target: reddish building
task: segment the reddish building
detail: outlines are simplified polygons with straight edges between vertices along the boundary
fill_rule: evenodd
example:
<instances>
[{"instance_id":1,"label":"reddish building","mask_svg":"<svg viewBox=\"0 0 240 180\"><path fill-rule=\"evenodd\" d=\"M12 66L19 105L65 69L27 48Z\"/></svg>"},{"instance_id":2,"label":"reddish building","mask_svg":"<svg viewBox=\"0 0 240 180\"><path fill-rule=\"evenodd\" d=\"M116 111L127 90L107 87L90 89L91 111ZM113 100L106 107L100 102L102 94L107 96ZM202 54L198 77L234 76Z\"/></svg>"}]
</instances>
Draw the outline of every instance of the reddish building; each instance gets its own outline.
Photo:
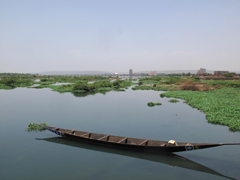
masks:
<instances>
[{"instance_id":1,"label":"reddish building","mask_svg":"<svg viewBox=\"0 0 240 180\"><path fill-rule=\"evenodd\" d=\"M222 76L230 72L228 71L214 71L214 76Z\"/></svg>"},{"instance_id":2,"label":"reddish building","mask_svg":"<svg viewBox=\"0 0 240 180\"><path fill-rule=\"evenodd\" d=\"M151 76L156 76L157 74L157 72L156 71L152 71L148 74Z\"/></svg>"}]
</instances>

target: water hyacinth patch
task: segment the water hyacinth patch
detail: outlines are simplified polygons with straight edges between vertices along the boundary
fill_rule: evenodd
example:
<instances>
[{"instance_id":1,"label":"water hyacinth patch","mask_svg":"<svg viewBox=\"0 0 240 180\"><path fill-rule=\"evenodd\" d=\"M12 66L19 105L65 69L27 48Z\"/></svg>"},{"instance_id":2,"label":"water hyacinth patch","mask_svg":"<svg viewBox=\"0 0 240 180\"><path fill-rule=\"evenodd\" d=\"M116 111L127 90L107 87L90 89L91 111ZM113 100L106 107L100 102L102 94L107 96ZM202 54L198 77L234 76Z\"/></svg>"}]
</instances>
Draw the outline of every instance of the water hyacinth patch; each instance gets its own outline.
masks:
<instances>
[{"instance_id":1,"label":"water hyacinth patch","mask_svg":"<svg viewBox=\"0 0 240 180\"><path fill-rule=\"evenodd\" d=\"M184 99L186 103L192 107L196 108L205 113L206 113L206 118L210 123L224 125L228 126L231 131L240 131L240 89L238 88L225 88L221 89L205 92L201 91L174 91L163 93L166 97L172 97L182 99Z\"/></svg>"},{"instance_id":2,"label":"water hyacinth patch","mask_svg":"<svg viewBox=\"0 0 240 180\"><path fill-rule=\"evenodd\" d=\"M174 103L176 103L180 101L176 99L172 99L170 100L169 101L169 102Z\"/></svg>"},{"instance_id":3,"label":"water hyacinth patch","mask_svg":"<svg viewBox=\"0 0 240 180\"><path fill-rule=\"evenodd\" d=\"M29 123L28 128L27 127L26 131L42 131L47 130L41 126L37 125L33 123ZM45 123L39 123L42 125L47 126L47 124Z\"/></svg>"},{"instance_id":4,"label":"water hyacinth patch","mask_svg":"<svg viewBox=\"0 0 240 180\"><path fill-rule=\"evenodd\" d=\"M158 103L149 102L147 105L150 107L152 107L156 105L162 105L162 104L158 102Z\"/></svg>"}]
</instances>

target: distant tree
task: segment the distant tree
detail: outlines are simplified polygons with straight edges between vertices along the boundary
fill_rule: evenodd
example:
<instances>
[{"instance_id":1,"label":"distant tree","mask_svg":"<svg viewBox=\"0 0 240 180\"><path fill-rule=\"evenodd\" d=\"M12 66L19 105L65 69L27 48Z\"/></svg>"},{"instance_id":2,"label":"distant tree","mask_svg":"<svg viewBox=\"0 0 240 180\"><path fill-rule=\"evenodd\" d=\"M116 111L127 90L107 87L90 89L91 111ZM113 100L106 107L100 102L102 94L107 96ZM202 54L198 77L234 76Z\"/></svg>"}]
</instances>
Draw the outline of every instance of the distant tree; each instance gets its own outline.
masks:
<instances>
[{"instance_id":1,"label":"distant tree","mask_svg":"<svg viewBox=\"0 0 240 180\"><path fill-rule=\"evenodd\" d=\"M234 74L232 73L227 73L226 72L225 77L234 77Z\"/></svg>"},{"instance_id":2,"label":"distant tree","mask_svg":"<svg viewBox=\"0 0 240 180\"><path fill-rule=\"evenodd\" d=\"M113 82L113 86L116 86L118 89L120 86L121 81L119 80L117 80Z\"/></svg>"},{"instance_id":3,"label":"distant tree","mask_svg":"<svg viewBox=\"0 0 240 180\"><path fill-rule=\"evenodd\" d=\"M196 80L200 80L200 78L198 77L193 78Z\"/></svg>"},{"instance_id":4,"label":"distant tree","mask_svg":"<svg viewBox=\"0 0 240 180\"><path fill-rule=\"evenodd\" d=\"M8 86L10 86L14 88L15 86L15 82L16 84L17 79L13 77L9 78L5 78L0 81L0 83L4 84Z\"/></svg>"},{"instance_id":5,"label":"distant tree","mask_svg":"<svg viewBox=\"0 0 240 180\"><path fill-rule=\"evenodd\" d=\"M49 80L45 78L44 78L39 80L42 82L47 82Z\"/></svg>"},{"instance_id":6,"label":"distant tree","mask_svg":"<svg viewBox=\"0 0 240 180\"><path fill-rule=\"evenodd\" d=\"M82 90L89 91L88 85L87 82L83 81L81 81L76 83L75 83L73 87L73 90Z\"/></svg>"}]
</instances>

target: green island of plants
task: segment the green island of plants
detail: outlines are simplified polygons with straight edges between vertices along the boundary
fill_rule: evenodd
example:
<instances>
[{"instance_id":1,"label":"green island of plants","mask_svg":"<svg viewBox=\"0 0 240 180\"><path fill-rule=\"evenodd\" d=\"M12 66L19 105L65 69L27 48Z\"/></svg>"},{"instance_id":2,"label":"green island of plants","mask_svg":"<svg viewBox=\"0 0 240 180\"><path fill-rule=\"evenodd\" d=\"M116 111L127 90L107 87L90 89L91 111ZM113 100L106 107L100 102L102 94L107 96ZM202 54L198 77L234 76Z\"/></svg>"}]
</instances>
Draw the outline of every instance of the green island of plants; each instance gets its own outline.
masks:
<instances>
[{"instance_id":1,"label":"green island of plants","mask_svg":"<svg viewBox=\"0 0 240 180\"><path fill-rule=\"evenodd\" d=\"M184 99L186 103L193 107L198 109L206 114L206 118L209 123L224 125L228 126L231 131L240 131L240 80L202 80L198 77L166 77L162 77L150 78L143 78L139 80L139 85L132 88L134 90L146 90L165 91L169 92L159 94L161 98L168 97ZM171 100L168 102L175 102L175 100Z\"/></svg>"},{"instance_id":2,"label":"green island of plants","mask_svg":"<svg viewBox=\"0 0 240 180\"><path fill-rule=\"evenodd\" d=\"M47 130L41 126L37 125L33 123L29 123L28 128L25 130L30 132L31 131L42 131ZM47 126L47 124L45 123L41 123L39 124Z\"/></svg>"},{"instance_id":3,"label":"green island of plants","mask_svg":"<svg viewBox=\"0 0 240 180\"><path fill-rule=\"evenodd\" d=\"M106 77L102 76L41 76L26 74L2 73L0 76L0 89L13 89L17 87L30 87L38 89L46 88L50 88L54 91L62 93L67 92L71 92L74 94L84 93L84 97L86 95L85 93L99 93L111 91L113 90L118 91L125 91L129 86L133 85L132 81L125 80L121 80L117 77L114 78L110 76ZM60 85L54 83L69 83Z\"/></svg>"},{"instance_id":4,"label":"green island of plants","mask_svg":"<svg viewBox=\"0 0 240 180\"><path fill-rule=\"evenodd\" d=\"M159 103L148 102L148 104L146 104L150 107L154 107L152 106L159 105L157 106L161 105L162 105L162 104L158 102Z\"/></svg>"},{"instance_id":5,"label":"green island of plants","mask_svg":"<svg viewBox=\"0 0 240 180\"><path fill-rule=\"evenodd\" d=\"M186 103L192 107L196 108L206 114L206 118L210 123L224 125L228 126L231 131L240 131L240 88L220 88L222 89L218 89L209 91L183 91L185 90L167 92L162 94L162 96L168 97L172 97L182 99L184 99Z\"/></svg>"}]
</instances>

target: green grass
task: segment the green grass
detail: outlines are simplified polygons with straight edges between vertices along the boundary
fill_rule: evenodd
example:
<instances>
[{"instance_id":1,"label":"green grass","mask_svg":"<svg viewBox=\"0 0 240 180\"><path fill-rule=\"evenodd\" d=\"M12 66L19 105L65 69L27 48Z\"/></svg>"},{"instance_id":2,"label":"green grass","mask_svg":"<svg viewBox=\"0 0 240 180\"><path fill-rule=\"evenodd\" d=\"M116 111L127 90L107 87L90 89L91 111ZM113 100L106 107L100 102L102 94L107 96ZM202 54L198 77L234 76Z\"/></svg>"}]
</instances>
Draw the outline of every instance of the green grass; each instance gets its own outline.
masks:
<instances>
[{"instance_id":1,"label":"green grass","mask_svg":"<svg viewBox=\"0 0 240 180\"><path fill-rule=\"evenodd\" d=\"M240 131L240 88L221 88L223 89L219 89L205 92L195 91L173 91L164 93L160 96L172 97L181 99L185 99L185 103L189 104L190 106L196 108L205 113L206 113L206 118L210 123L224 125L228 126L231 131Z\"/></svg>"}]
</instances>

